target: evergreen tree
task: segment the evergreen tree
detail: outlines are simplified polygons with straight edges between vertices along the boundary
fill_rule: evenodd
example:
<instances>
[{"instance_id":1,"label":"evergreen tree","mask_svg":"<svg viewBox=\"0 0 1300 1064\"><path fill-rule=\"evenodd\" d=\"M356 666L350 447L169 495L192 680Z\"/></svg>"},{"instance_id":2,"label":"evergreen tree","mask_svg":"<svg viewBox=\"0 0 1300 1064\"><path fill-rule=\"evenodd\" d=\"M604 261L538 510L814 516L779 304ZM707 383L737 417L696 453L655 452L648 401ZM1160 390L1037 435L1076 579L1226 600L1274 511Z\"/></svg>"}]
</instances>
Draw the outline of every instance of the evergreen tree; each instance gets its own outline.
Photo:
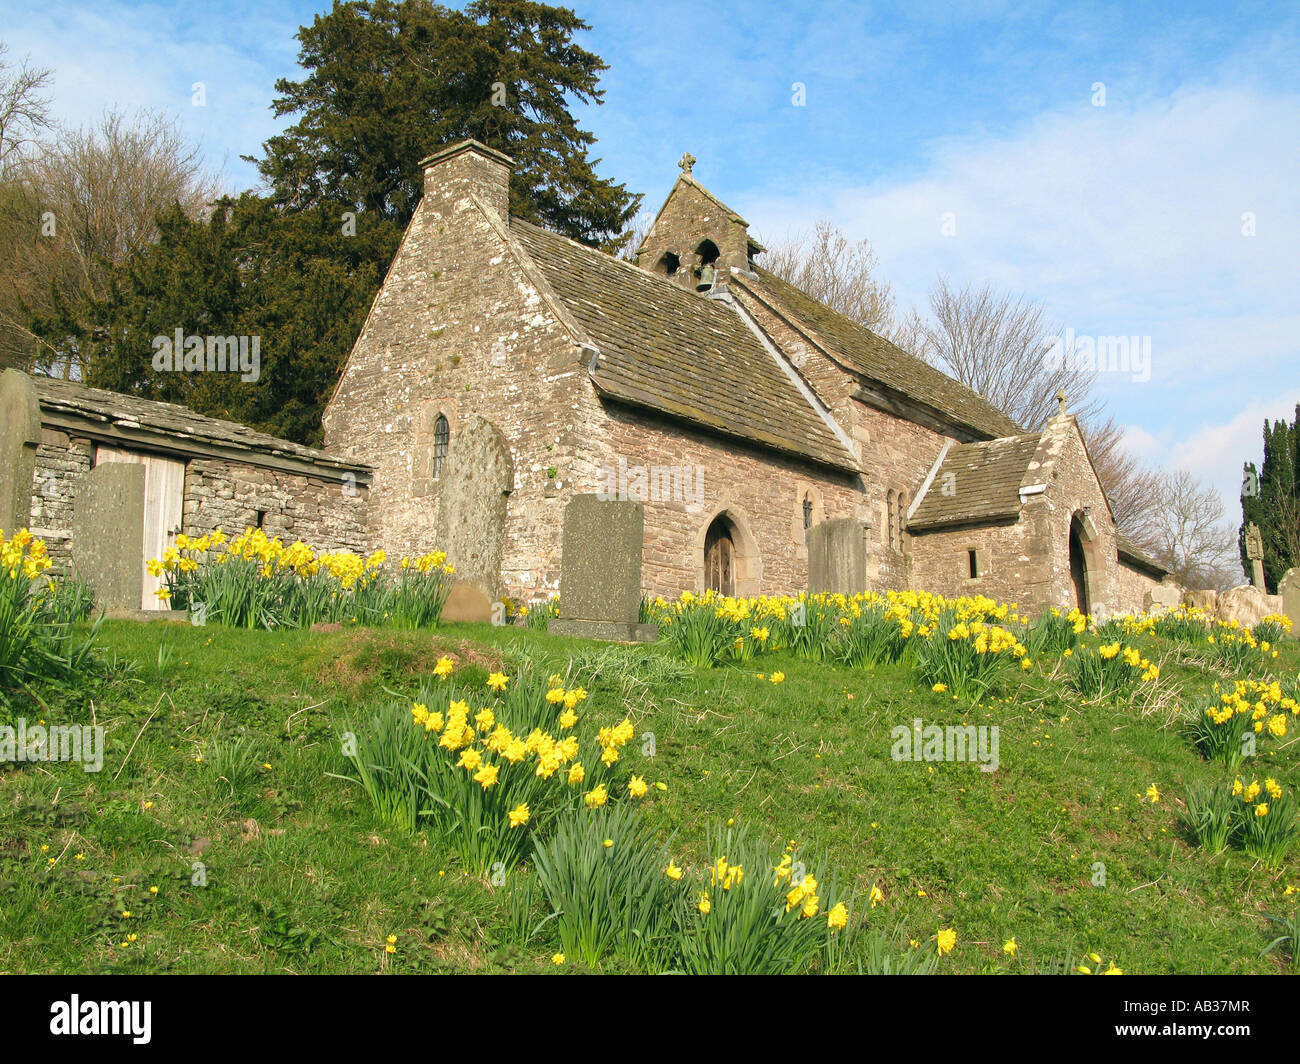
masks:
<instances>
[{"instance_id":1,"label":"evergreen tree","mask_svg":"<svg viewBox=\"0 0 1300 1064\"><path fill-rule=\"evenodd\" d=\"M608 67L572 41L575 33L590 28L570 10L524 0L476 0L460 13L423 0L348 0L299 31L300 65L310 72L302 81L278 80L275 114L299 116L296 124L264 144L265 156L256 161L277 205L294 210L327 202L390 219L403 228L413 213L423 185L418 161L446 144L472 137L511 156L517 165L510 186L510 212L580 241L617 251L642 197L597 176L587 154L595 137L579 128L569 109L569 99L600 103L599 74Z\"/></svg>"},{"instance_id":2,"label":"evergreen tree","mask_svg":"<svg viewBox=\"0 0 1300 1064\"><path fill-rule=\"evenodd\" d=\"M231 419L298 442L320 445L322 412L421 195L420 159L444 145L471 136L516 158L510 191L512 213L590 244L616 249L641 198L597 177L586 153L594 138L579 128L568 109L569 98L599 103L598 77L605 64L571 40L588 26L567 9L521 0L478 0L461 13L421 0L348 0L299 30L304 80L277 82L276 114L299 116L296 125L267 141L258 166L271 192L221 199L205 221L176 208L160 217L158 239L117 266L103 296L76 298L57 291L32 331L61 350L87 352L88 384L185 405L203 414ZM187 336L258 336L262 372L256 382L242 382L238 373L161 372L153 366L154 337L172 337L178 328Z\"/></svg>"},{"instance_id":3,"label":"evergreen tree","mask_svg":"<svg viewBox=\"0 0 1300 1064\"><path fill-rule=\"evenodd\" d=\"M1247 525L1253 521L1261 530L1266 590L1276 594L1278 583L1288 569L1300 565L1300 405L1296 405L1296 422L1290 424L1284 419L1264 424L1263 466L1258 467L1252 462L1246 464L1241 497L1243 521L1239 534L1241 557L1246 570L1250 572L1250 562L1246 559L1245 534Z\"/></svg>"}]
</instances>

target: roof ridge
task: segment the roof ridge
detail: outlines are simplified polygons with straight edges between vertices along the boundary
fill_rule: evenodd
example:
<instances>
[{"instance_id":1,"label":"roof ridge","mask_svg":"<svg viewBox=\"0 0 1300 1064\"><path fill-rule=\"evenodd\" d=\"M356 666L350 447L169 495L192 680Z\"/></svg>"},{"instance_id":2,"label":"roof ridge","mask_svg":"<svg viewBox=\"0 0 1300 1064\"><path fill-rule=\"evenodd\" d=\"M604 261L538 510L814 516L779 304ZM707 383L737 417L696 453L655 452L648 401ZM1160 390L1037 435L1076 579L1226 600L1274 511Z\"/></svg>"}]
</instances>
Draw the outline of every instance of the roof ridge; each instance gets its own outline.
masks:
<instances>
[{"instance_id":1,"label":"roof ridge","mask_svg":"<svg viewBox=\"0 0 1300 1064\"><path fill-rule=\"evenodd\" d=\"M901 360L923 376L933 375L965 393L965 397L978 403L985 413L1019 429L1020 433L993 432L989 417L984 417L985 427L965 420L947 404L936 405L933 400L914 394L900 384L875 376L864 366L848 366L851 371L897 389L913 400L931 406L950 419L989 434L992 439L1022 434L1024 429L976 390L867 326L834 309L796 285L763 266L754 264L755 275L759 283L770 286L773 296L780 298L779 286L784 286L815 305L854 332L858 332L887 347L890 359ZM798 314L798 307L787 307L832 346L841 346L833 335L829 335L816 321L808 321ZM761 293L742 280L741 286L757 298L763 298ZM839 356L853 359L848 352L840 351ZM827 345L820 345L824 351Z\"/></svg>"},{"instance_id":2,"label":"roof ridge","mask_svg":"<svg viewBox=\"0 0 1300 1064\"><path fill-rule=\"evenodd\" d=\"M666 287L670 290L699 299L704 299L701 295L691 292L667 278L646 270L619 256L591 246L522 218L512 215L509 222L512 226L519 223L553 238L565 241L577 249L597 256L603 261L609 261L632 271L639 277L649 279L654 283Z\"/></svg>"}]
</instances>

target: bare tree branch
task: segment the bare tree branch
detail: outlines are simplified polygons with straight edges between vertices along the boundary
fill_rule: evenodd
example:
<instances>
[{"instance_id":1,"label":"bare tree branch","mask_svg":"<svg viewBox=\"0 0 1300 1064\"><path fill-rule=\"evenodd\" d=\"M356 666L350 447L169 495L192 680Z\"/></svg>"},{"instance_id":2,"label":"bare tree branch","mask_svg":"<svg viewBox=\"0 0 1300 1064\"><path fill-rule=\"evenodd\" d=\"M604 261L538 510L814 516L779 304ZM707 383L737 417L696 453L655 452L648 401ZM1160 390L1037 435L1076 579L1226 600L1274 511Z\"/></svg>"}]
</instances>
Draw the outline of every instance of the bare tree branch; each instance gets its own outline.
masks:
<instances>
[{"instance_id":1,"label":"bare tree branch","mask_svg":"<svg viewBox=\"0 0 1300 1064\"><path fill-rule=\"evenodd\" d=\"M764 253L762 261L764 268L826 305L856 322L883 335L891 328L895 309L895 303L890 284L876 279L878 260L868 239L853 243L827 219L817 222L813 230L776 243Z\"/></svg>"},{"instance_id":2,"label":"bare tree branch","mask_svg":"<svg viewBox=\"0 0 1300 1064\"><path fill-rule=\"evenodd\" d=\"M1048 322L1042 306L1021 297L995 291L989 283L977 288L969 285L957 291L941 276L930 291L930 320L918 324L914 352L974 390L1016 422L1030 429L1040 429L1056 411L1053 398L1058 390L1064 390L1070 399L1070 410L1082 420L1096 420L1102 405L1094 396L1094 375L1067 362L1054 368L1046 357L1051 341L1060 334L1060 325Z\"/></svg>"},{"instance_id":3,"label":"bare tree branch","mask_svg":"<svg viewBox=\"0 0 1300 1064\"><path fill-rule=\"evenodd\" d=\"M49 70L32 67L27 56L17 68L7 58L8 46L0 40L0 180L6 179L35 137L50 126L48 88L53 74Z\"/></svg>"}]
</instances>

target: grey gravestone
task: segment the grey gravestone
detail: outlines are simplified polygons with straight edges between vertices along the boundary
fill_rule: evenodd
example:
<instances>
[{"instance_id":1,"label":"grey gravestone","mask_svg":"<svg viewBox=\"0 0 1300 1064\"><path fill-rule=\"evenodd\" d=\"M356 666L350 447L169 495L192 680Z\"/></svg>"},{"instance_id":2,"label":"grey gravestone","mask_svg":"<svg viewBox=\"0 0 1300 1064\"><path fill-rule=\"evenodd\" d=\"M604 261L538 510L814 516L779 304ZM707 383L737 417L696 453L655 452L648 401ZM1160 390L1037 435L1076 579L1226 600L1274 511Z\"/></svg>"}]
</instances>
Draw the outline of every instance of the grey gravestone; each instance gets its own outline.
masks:
<instances>
[{"instance_id":1,"label":"grey gravestone","mask_svg":"<svg viewBox=\"0 0 1300 1064\"><path fill-rule=\"evenodd\" d=\"M566 505L563 532L560 589L560 615L547 625L550 633L608 640L647 641L658 637L657 626L638 623L645 512L641 503L625 501L602 501L594 494L575 495Z\"/></svg>"},{"instance_id":2,"label":"grey gravestone","mask_svg":"<svg viewBox=\"0 0 1300 1064\"><path fill-rule=\"evenodd\" d=\"M7 368L0 376L0 528L8 537L19 529L27 527L30 521L37 446L42 435L39 402L32 381L25 373Z\"/></svg>"},{"instance_id":3,"label":"grey gravestone","mask_svg":"<svg viewBox=\"0 0 1300 1064\"><path fill-rule=\"evenodd\" d=\"M142 602L144 569L143 547L145 468L142 464L112 462L98 465L82 478L74 506L71 555L74 575L92 585L98 605L108 610L140 610Z\"/></svg>"},{"instance_id":4,"label":"grey gravestone","mask_svg":"<svg viewBox=\"0 0 1300 1064\"><path fill-rule=\"evenodd\" d=\"M1290 568L1283 576L1278 585L1279 593L1283 603L1283 612L1293 623L1292 634L1300 638L1300 568Z\"/></svg>"},{"instance_id":5,"label":"grey gravestone","mask_svg":"<svg viewBox=\"0 0 1300 1064\"><path fill-rule=\"evenodd\" d=\"M513 487L513 464L505 439L488 420L472 415L460 420L451 438L445 468L437 487L439 502L436 542L447 554L449 563L453 564L457 581L476 584L489 605L501 597L501 567L504 548L508 496Z\"/></svg>"},{"instance_id":6,"label":"grey gravestone","mask_svg":"<svg viewBox=\"0 0 1300 1064\"><path fill-rule=\"evenodd\" d=\"M867 527L860 519L843 518L824 521L807 529L808 564L809 568L808 590L812 593L822 592L852 594L866 590L867 585L866 564L866 541Z\"/></svg>"}]
</instances>

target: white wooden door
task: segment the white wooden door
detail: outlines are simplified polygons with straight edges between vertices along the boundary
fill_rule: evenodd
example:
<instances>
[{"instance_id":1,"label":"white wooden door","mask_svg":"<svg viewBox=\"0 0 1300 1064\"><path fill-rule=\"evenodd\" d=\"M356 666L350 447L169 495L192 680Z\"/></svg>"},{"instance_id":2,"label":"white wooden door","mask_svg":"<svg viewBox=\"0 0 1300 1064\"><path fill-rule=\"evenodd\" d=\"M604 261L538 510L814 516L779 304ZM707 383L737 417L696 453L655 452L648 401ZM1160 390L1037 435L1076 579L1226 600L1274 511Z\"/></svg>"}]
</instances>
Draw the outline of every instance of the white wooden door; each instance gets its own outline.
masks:
<instances>
[{"instance_id":1,"label":"white wooden door","mask_svg":"<svg viewBox=\"0 0 1300 1064\"><path fill-rule=\"evenodd\" d=\"M142 591L141 608L147 610L170 608L154 594L166 584L162 578L152 576L145 567L150 559L161 558L166 549L173 545L175 536L181 529L183 504L185 461L98 446L95 452L95 464L118 462L141 464L145 467L144 529L141 550Z\"/></svg>"}]
</instances>

